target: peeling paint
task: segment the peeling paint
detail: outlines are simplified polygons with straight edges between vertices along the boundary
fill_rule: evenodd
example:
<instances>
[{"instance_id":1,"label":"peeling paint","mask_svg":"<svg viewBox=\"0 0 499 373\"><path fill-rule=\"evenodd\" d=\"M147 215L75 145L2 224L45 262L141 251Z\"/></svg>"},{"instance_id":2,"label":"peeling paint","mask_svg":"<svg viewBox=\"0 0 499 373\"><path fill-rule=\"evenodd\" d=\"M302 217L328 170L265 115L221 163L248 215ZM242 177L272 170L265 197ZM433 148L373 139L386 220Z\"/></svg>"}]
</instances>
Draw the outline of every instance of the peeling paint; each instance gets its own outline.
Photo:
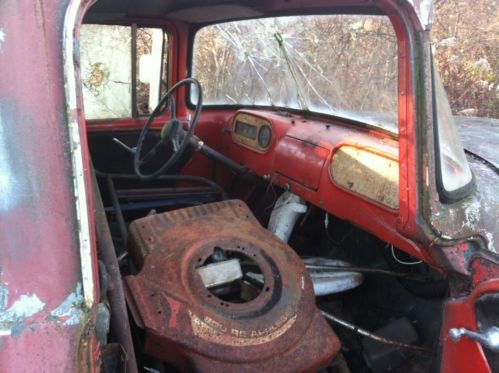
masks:
<instances>
[{"instance_id":1,"label":"peeling paint","mask_svg":"<svg viewBox=\"0 0 499 373\"><path fill-rule=\"evenodd\" d=\"M5 284L0 283L0 311L2 311L6 308L8 301L9 292L5 285Z\"/></svg>"},{"instance_id":2,"label":"peeling paint","mask_svg":"<svg viewBox=\"0 0 499 373\"><path fill-rule=\"evenodd\" d=\"M9 309L0 313L0 322L21 321L43 310L45 305L38 297L36 294L28 295L23 294Z\"/></svg>"},{"instance_id":3,"label":"peeling paint","mask_svg":"<svg viewBox=\"0 0 499 373\"><path fill-rule=\"evenodd\" d=\"M23 330L23 322L28 318L40 312L44 309L45 304L40 300L36 294L28 295L23 294L11 307L4 311L0 311L0 336L17 335Z\"/></svg>"},{"instance_id":4,"label":"peeling paint","mask_svg":"<svg viewBox=\"0 0 499 373\"><path fill-rule=\"evenodd\" d=\"M0 336L15 336L21 333L25 326L24 324L25 320L45 310L45 303L40 300L36 294L28 295L24 294L9 308L5 310L9 293L4 284L0 283ZM64 325L70 326L79 324L85 313L85 301L82 292L82 285L80 281L76 286L76 290L67 296L65 300L57 307L50 312L50 315L47 319L45 311L42 316L45 320L50 321L60 322Z\"/></svg>"},{"instance_id":5,"label":"peeling paint","mask_svg":"<svg viewBox=\"0 0 499 373\"><path fill-rule=\"evenodd\" d=\"M79 24L79 12L83 7L84 2L80 0L71 2L66 11L64 22L63 49L64 73L64 82L66 97L66 107L68 119L68 126L70 134L71 157L73 169L73 177L76 211L79 228L78 232L80 248L80 257L82 273L83 291L86 306L90 308L94 302L94 276L92 262L92 253L90 229L90 220L88 215L87 196L85 185L84 169L85 170L78 123L77 98L77 83L79 78L77 72L78 56L75 52L74 48L78 41L75 37L77 28Z\"/></svg>"},{"instance_id":6,"label":"peeling paint","mask_svg":"<svg viewBox=\"0 0 499 373\"><path fill-rule=\"evenodd\" d=\"M496 248L495 250L495 245L494 238L493 234L489 232L488 232L485 234L488 242L488 246L489 250L497 253Z\"/></svg>"},{"instance_id":7,"label":"peeling paint","mask_svg":"<svg viewBox=\"0 0 499 373\"><path fill-rule=\"evenodd\" d=\"M84 313L82 308L84 302L84 298L82 294L82 284L78 282L75 292L71 293L59 306L50 313L51 316L64 320L64 325L75 325L79 323Z\"/></svg>"},{"instance_id":8,"label":"peeling paint","mask_svg":"<svg viewBox=\"0 0 499 373\"><path fill-rule=\"evenodd\" d=\"M470 204L465 208L465 218L464 225L471 227L472 227L480 220L481 214L481 205L479 202L475 202Z\"/></svg>"}]
</instances>

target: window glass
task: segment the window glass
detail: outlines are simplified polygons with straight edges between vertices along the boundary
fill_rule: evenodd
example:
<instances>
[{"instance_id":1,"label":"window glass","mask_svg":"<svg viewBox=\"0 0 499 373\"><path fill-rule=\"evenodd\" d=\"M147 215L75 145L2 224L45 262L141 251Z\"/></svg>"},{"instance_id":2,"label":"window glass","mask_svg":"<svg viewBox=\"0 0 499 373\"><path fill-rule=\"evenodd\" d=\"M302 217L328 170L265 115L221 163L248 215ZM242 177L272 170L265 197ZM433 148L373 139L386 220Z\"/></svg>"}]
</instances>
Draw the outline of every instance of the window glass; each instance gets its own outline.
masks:
<instances>
[{"instance_id":1,"label":"window glass","mask_svg":"<svg viewBox=\"0 0 499 373\"><path fill-rule=\"evenodd\" d=\"M137 35L136 54L137 58L136 62L137 76L137 95L136 99L138 115L145 115L151 113L158 104L160 97L160 92L166 93L165 89L167 77L167 70L162 61L167 62L167 44L168 46L167 34L160 29L150 28L137 28Z\"/></svg>"},{"instance_id":2,"label":"window glass","mask_svg":"<svg viewBox=\"0 0 499 373\"><path fill-rule=\"evenodd\" d=\"M162 92L166 92L168 73L168 36L162 29L125 26L84 24L81 29L80 42L81 68L86 119L105 119L130 117L138 115L147 115L156 107ZM136 75L132 76L132 67L134 63ZM134 31L136 44L132 45ZM134 101L136 105L135 111L132 107ZM133 91L134 83L137 90ZM135 53L131 54L134 47Z\"/></svg>"},{"instance_id":3,"label":"window glass","mask_svg":"<svg viewBox=\"0 0 499 373\"><path fill-rule=\"evenodd\" d=\"M435 90L437 117L438 141L441 172L442 186L446 192L454 192L468 185L472 180L472 174L467 161L463 146L458 135L456 126L449 102L439 74L434 66L433 74Z\"/></svg>"},{"instance_id":4,"label":"window glass","mask_svg":"<svg viewBox=\"0 0 499 373\"><path fill-rule=\"evenodd\" d=\"M388 128L396 132L397 116L397 40L392 26L387 16L353 15L283 17L231 22L207 26L197 32L194 43L192 75L199 80L203 89L205 105L250 105L273 106L312 111L348 117ZM197 92L191 92L193 102Z\"/></svg>"},{"instance_id":5,"label":"window glass","mask_svg":"<svg viewBox=\"0 0 499 373\"><path fill-rule=\"evenodd\" d=\"M89 24L81 27L80 41L81 69L86 119L131 117L131 93L132 84L131 69L131 27L108 25L93 25Z\"/></svg>"}]
</instances>

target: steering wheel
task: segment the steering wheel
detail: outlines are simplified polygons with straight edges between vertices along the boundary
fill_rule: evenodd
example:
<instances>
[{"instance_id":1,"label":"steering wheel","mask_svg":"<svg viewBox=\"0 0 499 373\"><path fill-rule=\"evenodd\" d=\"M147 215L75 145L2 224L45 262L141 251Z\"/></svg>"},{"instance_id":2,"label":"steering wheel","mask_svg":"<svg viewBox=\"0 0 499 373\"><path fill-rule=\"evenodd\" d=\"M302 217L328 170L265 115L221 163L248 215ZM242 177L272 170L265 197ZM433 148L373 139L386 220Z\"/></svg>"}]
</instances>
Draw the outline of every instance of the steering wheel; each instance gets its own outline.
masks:
<instances>
[{"instance_id":1,"label":"steering wheel","mask_svg":"<svg viewBox=\"0 0 499 373\"><path fill-rule=\"evenodd\" d=\"M150 115L141 132L137 143L134 155L134 170L137 176L143 179L151 179L159 176L171 168L184 152L194 132L201 112L202 104L202 90L199 82L193 78L187 78L173 85L161 99L156 107ZM192 121L187 131L184 131L182 122L176 118L174 99L173 95L179 88L191 84L197 87L198 96ZM168 101L170 110L170 119L166 121L160 132L160 140L143 156L141 155L144 141L149 131L154 119L160 112L163 107ZM142 166L150 161L160 148L168 144L171 143L173 147L173 153L159 169L150 174L146 174L141 171Z\"/></svg>"}]
</instances>

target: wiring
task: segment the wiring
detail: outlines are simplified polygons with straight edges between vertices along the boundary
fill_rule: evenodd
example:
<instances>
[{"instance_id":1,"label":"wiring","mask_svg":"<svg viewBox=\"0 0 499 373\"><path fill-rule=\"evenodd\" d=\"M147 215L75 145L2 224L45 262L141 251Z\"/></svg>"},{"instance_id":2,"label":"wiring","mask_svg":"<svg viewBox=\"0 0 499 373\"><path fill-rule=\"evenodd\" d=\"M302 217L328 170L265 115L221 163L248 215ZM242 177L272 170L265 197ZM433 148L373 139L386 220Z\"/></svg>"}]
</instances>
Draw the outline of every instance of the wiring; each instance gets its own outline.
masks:
<instances>
[{"instance_id":1,"label":"wiring","mask_svg":"<svg viewBox=\"0 0 499 373\"><path fill-rule=\"evenodd\" d=\"M394 259L394 260L403 265L415 265L420 264L424 261L422 260L415 261L413 262L409 262L401 260L396 256L394 246L391 244L387 244L390 246L392 255Z\"/></svg>"},{"instance_id":2,"label":"wiring","mask_svg":"<svg viewBox=\"0 0 499 373\"><path fill-rule=\"evenodd\" d=\"M273 208L276 202L277 198L277 194L274 188L271 177L265 191L266 195L269 191L271 191L273 195L272 199L273 198L272 202L268 206L264 208L264 213L267 214L268 214L271 208Z\"/></svg>"},{"instance_id":3,"label":"wiring","mask_svg":"<svg viewBox=\"0 0 499 373\"><path fill-rule=\"evenodd\" d=\"M340 325L358 334L363 336L374 340L378 342L395 346L402 348L410 349L430 354L433 353L429 349L419 346L408 344L401 342L389 339L385 337L377 335L348 322L333 315L323 310L321 310L322 315L328 320L338 325Z\"/></svg>"},{"instance_id":4,"label":"wiring","mask_svg":"<svg viewBox=\"0 0 499 373\"><path fill-rule=\"evenodd\" d=\"M337 246L340 246L348 237L354 230L354 228L350 227L349 231L343 235L343 237L338 241L333 238L330 234L328 230L329 222L329 213L325 211L325 217L324 221L325 231L326 235L330 242Z\"/></svg>"}]
</instances>

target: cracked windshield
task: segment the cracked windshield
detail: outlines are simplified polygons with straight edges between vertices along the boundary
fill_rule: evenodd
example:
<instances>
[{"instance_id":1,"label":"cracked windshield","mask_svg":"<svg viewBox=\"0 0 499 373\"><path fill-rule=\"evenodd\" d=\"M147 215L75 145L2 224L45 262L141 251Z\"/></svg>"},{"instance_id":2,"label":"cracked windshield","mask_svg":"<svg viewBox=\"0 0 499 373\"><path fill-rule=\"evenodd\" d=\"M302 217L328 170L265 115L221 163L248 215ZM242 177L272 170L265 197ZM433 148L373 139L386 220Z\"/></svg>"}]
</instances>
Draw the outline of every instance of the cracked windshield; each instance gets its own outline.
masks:
<instances>
[{"instance_id":1,"label":"cracked windshield","mask_svg":"<svg viewBox=\"0 0 499 373\"><path fill-rule=\"evenodd\" d=\"M197 32L194 45L192 75L199 80L203 89L205 105L245 105L295 109L335 115L365 122L397 132L397 40L392 26L387 16L345 15L283 17L231 22L204 27ZM195 101L197 93L191 92L191 102Z\"/></svg>"}]
</instances>

